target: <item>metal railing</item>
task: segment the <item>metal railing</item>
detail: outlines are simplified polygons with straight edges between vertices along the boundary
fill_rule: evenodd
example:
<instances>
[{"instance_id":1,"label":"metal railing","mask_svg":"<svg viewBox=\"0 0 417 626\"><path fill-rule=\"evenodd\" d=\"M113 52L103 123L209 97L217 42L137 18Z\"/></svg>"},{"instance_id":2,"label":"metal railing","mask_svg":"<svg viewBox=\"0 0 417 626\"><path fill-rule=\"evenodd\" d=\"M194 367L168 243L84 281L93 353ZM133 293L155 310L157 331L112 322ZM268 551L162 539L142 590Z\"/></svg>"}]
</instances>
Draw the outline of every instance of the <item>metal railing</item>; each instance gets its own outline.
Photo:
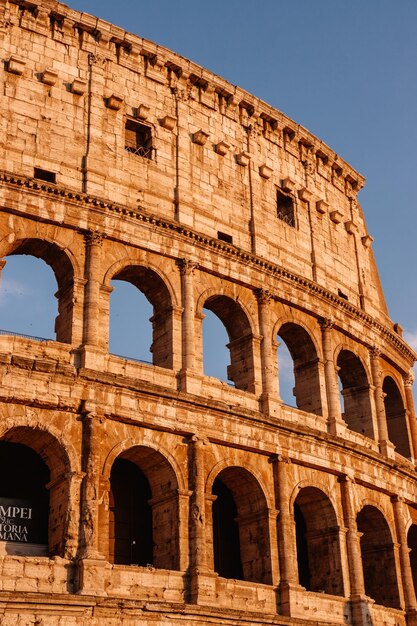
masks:
<instances>
[{"instance_id":1,"label":"metal railing","mask_svg":"<svg viewBox=\"0 0 417 626\"><path fill-rule=\"evenodd\" d=\"M0 329L0 335L7 336L14 336L23 338L33 340L40 342L56 341L54 340L56 339L34 336L30 335L2 329Z\"/></svg>"},{"instance_id":2,"label":"metal railing","mask_svg":"<svg viewBox=\"0 0 417 626\"><path fill-rule=\"evenodd\" d=\"M152 159L153 147L135 146L130 146L126 145L124 149L130 153L143 157L143 158Z\"/></svg>"},{"instance_id":3,"label":"metal railing","mask_svg":"<svg viewBox=\"0 0 417 626\"><path fill-rule=\"evenodd\" d=\"M279 219L287 224L292 227L295 227L295 217L288 214L286 214L280 211L280 212L277 213L278 220Z\"/></svg>"},{"instance_id":4,"label":"metal railing","mask_svg":"<svg viewBox=\"0 0 417 626\"><path fill-rule=\"evenodd\" d=\"M149 361L144 360L135 358L129 356L112 353L110 353L110 356L114 356L122 359L131 361L142 364L149 365L153 365L153 363Z\"/></svg>"}]
</instances>

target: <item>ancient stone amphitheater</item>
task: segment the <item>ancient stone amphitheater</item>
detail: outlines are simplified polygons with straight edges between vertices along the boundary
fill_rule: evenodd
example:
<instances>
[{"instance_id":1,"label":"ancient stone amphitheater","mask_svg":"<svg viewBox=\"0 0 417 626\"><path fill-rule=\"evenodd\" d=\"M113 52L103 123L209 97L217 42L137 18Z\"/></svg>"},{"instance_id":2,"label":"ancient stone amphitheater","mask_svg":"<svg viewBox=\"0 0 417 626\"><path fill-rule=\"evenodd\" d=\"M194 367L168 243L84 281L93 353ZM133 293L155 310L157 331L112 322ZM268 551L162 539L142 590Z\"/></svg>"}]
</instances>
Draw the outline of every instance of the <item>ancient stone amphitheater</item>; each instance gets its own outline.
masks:
<instances>
[{"instance_id":1,"label":"ancient stone amphitheater","mask_svg":"<svg viewBox=\"0 0 417 626\"><path fill-rule=\"evenodd\" d=\"M320 625L397 626L416 624L417 546L417 434L410 369L416 357L388 316L363 215L356 197L365 180L319 139L272 107L184 58L106 22L51 0L0 0L1 69L0 242L3 267L10 255L32 255L51 266L57 281L56 341L43 341L3 330L0 339L1 402L0 451L0 623L4 626L210 626ZM110 354L108 344L112 281L126 281L141 291L152 305L152 364ZM220 318L229 335L228 383L206 375L203 366L203 309ZM279 391L279 342L287 346L293 360L295 408L282 403Z\"/></svg>"}]
</instances>

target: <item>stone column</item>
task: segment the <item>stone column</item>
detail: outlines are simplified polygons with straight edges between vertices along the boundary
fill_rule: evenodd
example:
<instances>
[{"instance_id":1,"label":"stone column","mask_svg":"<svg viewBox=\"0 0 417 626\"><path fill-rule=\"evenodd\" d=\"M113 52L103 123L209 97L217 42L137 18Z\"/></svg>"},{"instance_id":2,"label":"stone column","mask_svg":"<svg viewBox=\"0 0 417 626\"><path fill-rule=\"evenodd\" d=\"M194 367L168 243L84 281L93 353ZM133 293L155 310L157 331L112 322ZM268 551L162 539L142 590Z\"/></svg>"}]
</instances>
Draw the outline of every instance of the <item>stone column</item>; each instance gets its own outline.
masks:
<instances>
[{"instance_id":1,"label":"stone column","mask_svg":"<svg viewBox=\"0 0 417 626\"><path fill-rule=\"evenodd\" d=\"M376 346L369 350L370 357L371 371L374 390L375 408L376 408L378 432L378 442L381 453L391 458L394 458L394 446L389 440L384 401L384 395L382 387L382 374L380 364L380 351Z\"/></svg>"},{"instance_id":2,"label":"stone column","mask_svg":"<svg viewBox=\"0 0 417 626\"><path fill-rule=\"evenodd\" d=\"M100 471L100 451L102 424L105 418L100 416L93 410L86 407L82 417L83 431L83 447L84 453L83 464L84 476L81 493L80 540L78 570L77 574L78 582L77 586L79 593L89 595L93 594L105 596L110 567L99 550L99 501Z\"/></svg>"},{"instance_id":3,"label":"stone column","mask_svg":"<svg viewBox=\"0 0 417 626\"><path fill-rule=\"evenodd\" d=\"M83 423L83 446L85 453L83 467L85 472L81 494L81 543L80 550L82 558L103 558L99 555L98 546L99 509L100 445L101 435L100 437L101 424L104 418L100 418L95 412L85 412L82 417Z\"/></svg>"},{"instance_id":4,"label":"stone column","mask_svg":"<svg viewBox=\"0 0 417 626\"><path fill-rule=\"evenodd\" d=\"M322 339L324 367L328 413L328 428L330 433L336 435L343 434L345 428L345 424L342 418L341 411L336 366L333 359L333 349L331 331L334 325L332 321L324 318L320 318L319 322L322 332Z\"/></svg>"},{"instance_id":5,"label":"stone column","mask_svg":"<svg viewBox=\"0 0 417 626\"><path fill-rule=\"evenodd\" d=\"M406 407L410 430L411 440L413 452L413 457L416 462L417 459L417 425L414 402L413 398L412 387L414 380L414 373L410 370L403 378L406 402Z\"/></svg>"},{"instance_id":6,"label":"stone column","mask_svg":"<svg viewBox=\"0 0 417 626\"><path fill-rule=\"evenodd\" d=\"M262 400L263 408L266 412L271 413L270 398L272 397L277 401L279 401L277 374L278 369L276 360L276 356L273 352L273 346L271 324L271 313L270 309L271 295L267 290L259 289L256 293L258 304L259 325L261 337L261 357L262 379Z\"/></svg>"},{"instance_id":7,"label":"stone column","mask_svg":"<svg viewBox=\"0 0 417 626\"><path fill-rule=\"evenodd\" d=\"M414 618L417 618L417 604L411 568L408 545L405 527L406 514L405 509L404 499L396 496L391 499L393 507L396 531L399 550L399 556L401 572L401 576L405 605L406 613L414 613Z\"/></svg>"},{"instance_id":8,"label":"stone column","mask_svg":"<svg viewBox=\"0 0 417 626\"><path fill-rule=\"evenodd\" d=\"M182 330L182 370L193 370L195 367L195 309L193 281L194 270L199 266L188 259L183 259L178 262L181 274L182 301L183 307Z\"/></svg>"},{"instance_id":9,"label":"stone column","mask_svg":"<svg viewBox=\"0 0 417 626\"><path fill-rule=\"evenodd\" d=\"M189 555L190 569L189 567L190 579L190 595L191 601L196 603L200 594L200 576L208 573L206 546L206 522L205 507L206 503L205 494L205 472L204 459L206 442L197 436L193 436L190 441L189 462L189 468L190 486L192 493L190 510Z\"/></svg>"},{"instance_id":10,"label":"stone column","mask_svg":"<svg viewBox=\"0 0 417 626\"><path fill-rule=\"evenodd\" d=\"M64 525L64 558L73 559L76 555L78 546L79 534L79 512L80 488L83 478L83 473L74 471L68 473L65 478L68 482L68 498L66 515Z\"/></svg>"},{"instance_id":11,"label":"stone column","mask_svg":"<svg viewBox=\"0 0 417 626\"><path fill-rule=\"evenodd\" d=\"M100 282L101 250L103 239L103 235L96 232L90 232L85 235L86 245L86 280L84 310L84 328L83 343L92 346L99 346L99 326L100 296Z\"/></svg>"},{"instance_id":12,"label":"stone column","mask_svg":"<svg viewBox=\"0 0 417 626\"><path fill-rule=\"evenodd\" d=\"M360 534L357 529L356 518L353 503L353 479L348 476L342 476L339 480L341 487L341 494L344 522L346 529L346 540L348 560L350 587L350 595L352 606L353 622L355 626L364 626L364 617L367 612L364 580L360 542Z\"/></svg>"},{"instance_id":13,"label":"stone column","mask_svg":"<svg viewBox=\"0 0 417 626\"><path fill-rule=\"evenodd\" d=\"M285 615L291 615L291 587L299 586L297 562L297 554L295 534L295 525L293 513L290 509L289 476L290 459L279 455L273 459L273 467L275 498L277 503L276 507L278 511L277 527L280 580L282 610Z\"/></svg>"}]
</instances>

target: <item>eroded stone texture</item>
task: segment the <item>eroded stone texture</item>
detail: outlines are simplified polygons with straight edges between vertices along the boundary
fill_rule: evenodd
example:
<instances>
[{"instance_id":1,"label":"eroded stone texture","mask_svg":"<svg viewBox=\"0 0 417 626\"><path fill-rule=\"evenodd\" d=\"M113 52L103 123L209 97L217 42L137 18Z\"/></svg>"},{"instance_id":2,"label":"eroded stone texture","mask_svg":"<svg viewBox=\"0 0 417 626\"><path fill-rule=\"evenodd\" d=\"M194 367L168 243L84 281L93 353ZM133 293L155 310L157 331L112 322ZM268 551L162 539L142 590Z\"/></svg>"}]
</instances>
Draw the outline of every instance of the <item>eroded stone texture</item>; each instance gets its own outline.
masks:
<instances>
[{"instance_id":1,"label":"eroded stone texture","mask_svg":"<svg viewBox=\"0 0 417 626\"><path fill-rule=\"evenodd\" d=\"M0 623L4 626L125 626L315 624L398 626L416 623L417 539L417 432L409 372L416 357L388 316L364 219L356 197L365 180L327 146L280 112L180 56L106 22L51 0L1 0L0 231L1 269L11 255L25 254L43 259L53 270L57 283L56 342L9 334L0 335L1 418ZM144 294L152 306L152 365L108 353L111 280L128 281ZM209 310L223 322L229 337L229 384L203 374L203 310ZM13 541L11 498L19 509L24 529L35 492L43 517L38 542ZM280 398L277 344L285 342L293 359L295 407L286 406Z\"/></svg>"}]
</instances>

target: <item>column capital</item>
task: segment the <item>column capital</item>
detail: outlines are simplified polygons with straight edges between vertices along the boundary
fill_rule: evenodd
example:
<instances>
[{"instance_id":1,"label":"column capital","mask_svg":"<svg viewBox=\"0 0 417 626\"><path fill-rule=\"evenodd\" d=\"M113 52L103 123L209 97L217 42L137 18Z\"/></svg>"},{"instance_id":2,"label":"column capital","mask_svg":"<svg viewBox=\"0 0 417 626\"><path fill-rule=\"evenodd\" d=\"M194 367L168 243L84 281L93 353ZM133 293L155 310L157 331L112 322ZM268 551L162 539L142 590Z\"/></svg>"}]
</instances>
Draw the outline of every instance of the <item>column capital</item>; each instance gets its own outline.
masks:
<instances>
[{"instance_id":1,"label":"column capital","mask_svg":"<svg viewBox=\"0 0 417 626\"><path fill-rule=\"evenodd\" d=\"M188 259L182 258L184 259L178 259L176 262L180 270L181 275L185 276L186 275L192 275L195 269L199 267L197 263Z\"/></svg>"},{"instance_id":2,"label":"column capital","mask_svg":"<svg viewBox=\"0 0 417 626\"><path fill-rule=\"evenodd\" d=\"M394 495L390 497L392 503L405 503L405 498L402 496L396 495Z\"/></svg>"},{"instance_id":3,"label":"column capital","mask_svg":"<svg viewBox=\"0 0 417 626\"><path fill-rule=\"evenodd\" d=\"M341 483L346 483L355 484L356 482L354 475L345 474L338 476L338 482Z\"/></svg>"},{"instance_id":4,"label":"column capital","mask_svg":"<svg viewBox=\"0 0 417 626\"><path fill-rule=\"evenodd\" d=\"M104 423L106 419L105 414L96 408L95 404L87 401L83 405L81 409L81 419L87 423L95 422L96 423Z\"/></svg>"},{"instance_id":5,"label":"column capital","mask_svg":"<svg viewBox=\"0 0 417 626\"><path fill-rule=\"evenodd\" d=\"M192 434L189 439L190 443L192 443L196 445L204 446L209 444L209 440L205 437L202 437L197 434Z\"/></svg>"},{"instance_id":6,"label":"column capital","mask_svg":"<svg viewBox=\"0 0 417 626\"><path fill-rule=\"evenodd\" d=\"M273 463L282 463L291 464L292 462L291 458L285 455L278 453L279 454L275 454L271 455L270 460Z\"/></svg>"},{"instance_id":7,"label":"column capital","mask_svg":"<svg viewBox=\"0 0 417 626\"><path fill-rule=\"evenodd\" d=\"M373 358L378 359L381 355L381 351L377 346L373 346L369 348L369 353L372 359Z\"/></svg>"},{"instance_id":8,"label":"column capital","mask_svg":"<svg viewBox=\"0 0 417 626\"><path fill-rule=\"evenodd\" d=\"M259 304L264 305L269 304L272 298L270 291L262 288L259 288L255 290L255 297L256 297Z\"/></svg>"},{"instance_id":9,"label":"column capital","mask_svg":"<svg viewBox=\"0 0 417 626\"><path fill-rule=\"evenodd\" d=\"M415 379L415 375L413 371L411 369L410 371L406 373L403 377L404 386L407 387L412 387L413 384Z\"/></svg>"},{"instance_id":10,"label":"column capital","mask_svg":"<svg viewBox=\"0 0 417 626\"><path fill-rule=\"evenodd\" d=\"M84 237L87 245L90 246L101 246L103 242L107 235L103 233L98 231L88 231L84 233Z\"/></svg>"},{"instance_id":11,"label":"column capital","mask_svg":"<svg viewBox=\"0 0 417 626\"><path fill-rule=\"evenodd\" d=\"M331 330L334 326L334 322L331 318L319 317L318 322L323 332L326 331Z\"/></svg>"}]
</instances>

